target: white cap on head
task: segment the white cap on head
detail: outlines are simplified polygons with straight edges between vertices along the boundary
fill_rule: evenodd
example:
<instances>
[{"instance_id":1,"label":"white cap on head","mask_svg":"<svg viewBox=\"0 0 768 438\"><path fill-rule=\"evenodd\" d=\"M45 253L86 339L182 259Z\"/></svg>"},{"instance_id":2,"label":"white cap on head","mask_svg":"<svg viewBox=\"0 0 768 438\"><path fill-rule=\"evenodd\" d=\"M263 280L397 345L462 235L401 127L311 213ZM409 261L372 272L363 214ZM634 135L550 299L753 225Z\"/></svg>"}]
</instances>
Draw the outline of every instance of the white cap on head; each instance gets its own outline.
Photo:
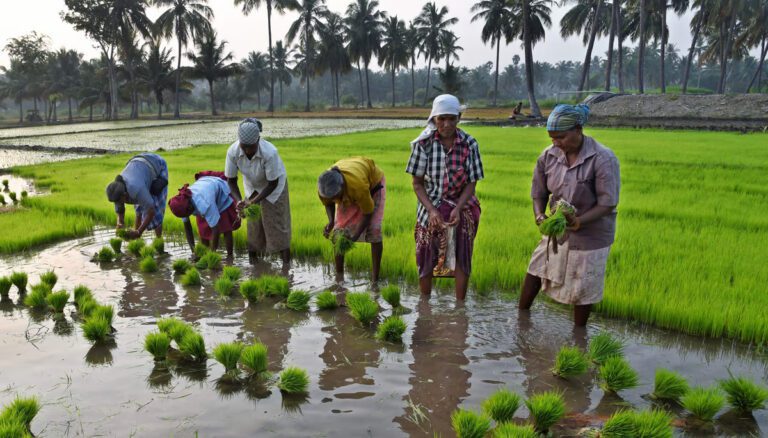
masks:
<instances>
[{"instance_id":1,"label":"white cap on head","mask_svg":"<svg viewBox=\"0 0 768 438\"><path fill-rule=\"evenodd\" d=\"M432 121L433 117L440 115L455 115L457 116L467 108L461 105L458 98L449 94L443 94L438 96L433 100L432 109L428 122Z\"/></svg>"},{"instance_id":2,"label":"white cap on head","mask_svg":"<svg viewBox=\"0 0 768 438\"><path fill-rule=\"evenodd\" d=\"M238 127L238 139L241 144L249 145L253 145L258 143L260 136L261 128L260 123L257 119L253 118L247 118L240 123Z\"/></svg>"}]
</instances>

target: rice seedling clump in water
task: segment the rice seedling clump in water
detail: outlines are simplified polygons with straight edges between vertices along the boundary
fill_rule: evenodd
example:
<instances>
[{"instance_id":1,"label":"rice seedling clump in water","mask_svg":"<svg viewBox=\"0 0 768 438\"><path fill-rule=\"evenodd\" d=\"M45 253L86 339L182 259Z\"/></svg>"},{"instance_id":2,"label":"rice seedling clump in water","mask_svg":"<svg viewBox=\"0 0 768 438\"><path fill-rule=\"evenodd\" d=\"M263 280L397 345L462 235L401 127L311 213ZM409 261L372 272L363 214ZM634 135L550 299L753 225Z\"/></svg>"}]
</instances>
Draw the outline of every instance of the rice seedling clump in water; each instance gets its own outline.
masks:
<instances>
[{"instance_id":1,"label":"rice seedling clump in water","mask_svg":"<svg viewBox=\"0 0 768 438\"><path fill-rule=\"evenodd\" d=\"M554 391L549 391L536 394L526 401L525 403L529 410L536 430L540 433L545 433L565 415L565 403L561 393Z\"/></svg>"},{"instance_id":2,"label":"rice seedling clump in water","mask_svg":"<svg viewBox=\"0 0 768 438\"><path fill-rule=\"evenodd\" d=\"M146 273L150 273L157 272L158 268L157 262L154 258L150 256L146 256L141 260L140 265L140 271Z\"/></svg>"},{"instance_id":3,"label":"rice seedling clump in water","mask_svg":"<svg viewBox=\"0 0 768 438\"><path fill-rule=\"evenodd\" d=\"M679 402L680 398L686 394L690 388L687 382L680 374L661 368L656 370L655 377L654 390L651 396L656 399L663 400L669 400Z\"/></svg>"},{"instance_id":4,"label":"rice seedling clump in water","mask_svg":"<svg viewBox=\"0 0 768 438\"><path fill-rule=\"evenodd\" d=\"M211 250L206 246L201 243L197 243L194 248L194 254L199 258L203 257L206 254Z\"/></svg>"},{"instance_id":5,"label":"rice seedling clump in water","mask_svg":"<svg viewBox=\"0 0 768 438\"><path fill-rule=\"evenodd\" d=\"M31 287L31 291L24 299L24 305L31 308L42 309L46 309L48 306L47 298L51 291L49 287L45 284L39 284Z\"/></svg>"},{"instance_id":6,"label":"rice seedling clump in water","mask_svg":"<svg viewBox=\"0 0 768 438\"><path fill-rule=\"evenodd\" d=\"M218 294L222 297L227 297L231 296L232 292L234 289L234 285L233 281L229 278L223 275L214 282L214 287Z\"/></svg>"},{"instance_id":7,"label":"rice seedling clump in water","mask_svg":"<svg viewBox=\"0 0 768 438\"><path fill-rule=\"evenodd\" d=\"M316 296L316 303L319 310L329 310L337 308L338 304L336 296L330 291L327 290L320 293Z\"/></svg>"},{"instance_id":8,"label":"rice seedling clump in water","mask_svg":"<svg viewBox=\"0 0 768 438\"><path fill-rule=\"evenodd\" d=\"M602 438L628 438L636 436L635 413L627 410L620 410L607 419L602 428L599 435Z\"/></svg>"},{"instance_id":9,"label":"rice seedling clump in water","mask_svg":"<svg viewBox=\"0 0 768 438\"><path fill-rule=\"evenodd\" d=\"M97 305L90 316L95 317L100 317L105 319L109 324L111 326L113 322L114 311L114 307L111 305Z\"/></svg>"},{"instance_id":10,"label":"rice seedling clump in water","mask_svg":"<svg viewBox=\"0 0 768 438\"><path fill-rule=\"evenodd\" d=\"M110 323L104 317L94 317L92 316L87 318L82 324L81 328L86 339L93 342L98 342L103 341L107 338L111 331Z\"/></svg>"},{"instance_id":11,"label":"rice seedling clump in water","mask_svg":"<svg viewBox=\"0 0 768 438\"><path fill-rule=\"evenodd\" d=\"M144 344L145 350L151 354L157 362L166 358L170 345L171 339L166 333L160 332L151 332L146 334Z\"/></svg>"},{"instance_id":12,"label":"rice seedling clump in water","mask_svg":"<svg viewBox=\"0 0 768 438\"><path fill-rule=\"evenodd\" d=\"M387 341L395 343L402 343L402 336L406 329L406 324L400 316L389 316L377 327L376 338L383 341Z\"/></svg>"},{"instance_id":13,"label":"rice seedling clump in water","mask_svg":"<svg viewBox=\"0 0 768 438\"><path fill-rule=\"evenodd\" d=\"M83 285L78 285L73 289L75 305L79 306L82 301L86 299L94 299L91 290L87 286Z\"/></svg>"},{"instance_id":14,"label":"rice seedling clump in water","mask_svg":"<svg viewBox=\"0 0 768 438\"><path fill-rule=\"evenodd\" d=\"M9 438L32 438L32 436L29 432L29 428L21 423L17 418L10 416L0 416L0 437ZM3 201L2 205L6 205Z\"/></svg>"},{"instance_id":15,"label":"rice seedling clump in water","mask_svg":"<svg viewBox=\"0 0 768 438\"><path fill-rule=\"evenodd\" d=\"M181 352L193 360L198 361L202 361L206 360L208 356L205 347L204 338L200 334L193 331L189 331L183 336L179 345L179 351Z\"/></svg>"},{"instance_id":16,"label":"rice seedling clump in water","mask_svg":"<svg viewBox=\"0 0 768 438\"><path fill-rule=\"evenodd\" d=\"M136 239L129 242L127 246L128 251L132 254L137 257L139 257L141 252L142 248L144 248L146 244L144 240L140 239Z\"/></svg>"},{"instance_id":17,"label":"rice seedling clump in water","mask_svg":"<svg viewBox=\"0 0 768 438\"><path fill-rule=\"evenodd\" d=\"M709 388L696 387L690 390L681 400L681 406L688 411L695 417L705 421L711 421L725 404L725 398L717 387Z\"/></svg>"},{"instance_id":18,"label":"rice seedling clump in water","mask_svg":"<svg viewBox=\"0 0 768 438\"><path fill-rule=\"evenodd\" d=\"M558 352L552 372L559 377L566 378L582 374L588 371L589 365L589 360L585 354L579 349L576 347L568 347L564 346Z\"/></svg>"},{"instance_id":19,"label":"rice seedling clump in water","mask_svg":"<svg viewBox=\"0 0 768 438\"><path fill-rule=\"evenodd\" d=\"M143 246L139 251L139 257L143 259L155 257L156 253L155 247L151 246Z\"/></svg>"},{"instance_id":20,"label":"rice seedling clump in water","mask_svg":"<svg viewBox=\"0 0 768 438\"><path fill-rule=\"evenodd\" d=\"M69 293L65 291L61 291L49 294L46 298L47 303L52 310L56 313L62 313L69 299Z\"/></svg>"},{"instance_id":21,"label":"rice seedling clump in water","mask_svg":"<svg viewBox=\"0 0 768 438\"><path fill-rule=\"evenodd\" d=\"M221 257L217 252L210 251L198 259L195 265L200 270L208 269L212 270L221 268Z\"/></svg>"},{"instance_id":22,"label":"rice seedling clump in water","mask_svg":"<svg viewBox=\"0 0 768 438\"><path fill-rule=\"evenodd\" d=\"M400 306L400 288L396 285L389 285L381 290L381 296L392 308L396 308Z\"/></svg>"},{"instance_id":23,"label":"rice seedling clump in water","mask_svg":"<svg viewBox=\"0 0 768 438\"><path fill-rule=\"evenodd\" d=\"M186 334L195 332L189 324L175 318L162 318L157 321L158 330L168 335L178 345L179 345Z\"/></svg>"},{"instance_id":24,"label":"rice seedling clump in water","mask_svg":"<svg viewBox=\"0 0 768 438\"><path fill-rule=\"evenodd\" d=\"M334 251L334 255L339 256L343 256L354 248L355 242L348 238L346 234L342 230L338 230L333 234L332 239Z\"/></svg>"},{"instance_id":25,"label":"rice seedling clump in water","mask_svg":"<svg viewBox=\"0 0 768 438\"><path fill-rule=\"evenodd\" d=\"M743 413L750 413L755 410L762 409L765 407L765 403L768 398L768 390L743 377L732 377L728 379L720 381L719 385L726 394L727 401L733 408Z\"/></svg>"},{"instance_id":26,"label":"rice seedling clump in water","mask_svg":"<svg viewBox=\"0 0 768 438\"><path fill-rule=\"evenodd\" d=\"M57 283L58 277L56 273L52 270L50 270L40 275L40 282L48 285L50 289L53 289L56 283Z\"/></svg>"},{"instance_id":27,"label":"rice seedling clump in water","mask_svg":"<svg viewBox=\"0 0 768 438\"><path fill-rule=\"evenodd\" d=\"M12 286L13 285L9 277L3 276L5 277L0 277L0 296L5 297L7 297Z\"/></svg>"},{"instance_id":28,"label":"rice seedling clump in water","mask_svg":"<svg viewBox=\"0 0 768 438\"><path fill-rule=\"evenodd\" d=\"M156 252L156 253L161 254L165 253L164 248L164 239L161 237L156 237L152 242L152 246Z\"/></svg>"},{"instance_id":29,"label":"rice seedling clump in water","mask_svg":"<svg viewBox=\"0 0 768 438\"><path fill-rule=\"evenodd\" d=\"M256 375L262 374L267 371L268 363L268 351L266 346L260 342L253 345L243 348L240 358L240 362L251 374Z\"/></svg>"},{"instance_id":30,"label":"rice seedling clump in water","mask_svg":"<svg viewBox=\"0 0 768 438\"><path fill-rule=\"evenodd\" d=\"M95 256L96 261L104 263L108 263L114 260L116 256L112 249L107 246L103 246Z\"/></svg>"},{"instance_id":31,"label":"rice seedling clump in water","mask_svg":"<svg viewBox=\"0 0 768 438\"><path fill-rule=\"evenodd\" d=\"M11 403L5 406L0 414L0 422L6 421L11 422L17 422L23 426L25 430L25 436L31 436L26 433L35 417L39 412L41 407L36 397L30 397L24 398L17 396Z\"/></svg>"},{"instance_id":32,"label":"rice seedling clump in water","mask_svg":"<svg viewBox=\"0 0 768 438\"><path fill-rule=\"evenodd\" d=\"M451 414L451 425L458 438L483 438L490 429L491 425L491 419L482 414L467 410L462 409L458 409Z\"/></svg>"},{"instance_id":33,"label":"rice seedling clump in water","mask_svg":"<svg viewBox=\"0 0 768 438\"><path fill-rule=\"evenodd\" d=\"M235 266L225 266L222 272L222 276L230 279L233 283L239 280L241 276L241 269Z\"/></svg>"},{"instance_id":34,"label":"rice seedling clump in water","mask_svg":"<svg viewBox=\"0 0 768 438\"><path fill-rule=\"evenodd\" d=\"M184 259L177 259L173 261L172 266L173 270L178 274L184 274L188 269L192 267L192 265L188 260Z\"/></svg>"},{"instance_id":35,"label":"rice seedling clump in water","mask_svg":"<svg viewBox=\"0 0 768 438\"><path fill-rule=\"evenodd\" d=\"M26 289L28 278L27 274L23 272L12 272L11 277L10 275L10 280L13 285L17 287L19 293L25 293Z\"/></svg>"},{"instance_id":36,"label":"rice seedling clump in water","mask_svg":"<svg viewBox=\"0 0 768 438\"><path fill-rule=\"evenodd\" d=\"M636 437L663 438L673 438L673 429L671 425L672 418L666 411L655 409L653 410L646 410L634 413L635 433L629 436Z\"/></svg>"},{"instance_id":37,"label":"rice seedling clump in water","mask_svg":"<svg viewBox=\"0 0 768 438\"><path fill-rule=\"evenodd\" d=\"M626 389L633 388L639 385L639 375L623 357L614 356L607 359L600 367L598 372L598 376L601 388L608 392L617 392Z\"/></svg>"},{"instance_id":38,"label":"rice seedling clump in water","mask_svg":"<svg viewBox=\"0 0 768 438\"><path fill-rule=\"evenodd\" d=\"M190 267L181 278L181 284L184 286L198 286L201 284L201 280L199 272L194 267Z\"/></svg>"},{"instance_id":39,"label":"rice seedling clump in water","mask_svg":"<svg viewBox=\"0 0 768 438\"><path fill-rule=\"evenodd\" d=\"M92 297L87 297L78 302L78 313L80 317L84 319L88 318L99 305Z\"/></svg>"},{"instance_id":40,"label":"rice seedling clump in water","mask_svg":"<svg viewBox=\"0 0 768 438\"><path fill-rule=\"evenodd\" d=\"M517 394L506 389L500 389L494 393L482 403L482 408L485 413L498 423L510 422L522 402L521 397Z\"/></svg>"},{"instance_id":41,"label":"rice seedling clump in water","mask_svg":"<svg viewBox=\"0 0 768 438\"><path fill-rule=\"evenodd\" d=\"M589 348L589 356L592 361L598 364L601 364L609 358L617 356L623 357L624 343L621 341L614 338L607 332L602 332L590 339Z\"/></svg>"},{"instance_id":42,"label":"rice seedling clump in water","mask_svg":"<svg viewBox=\"0 0 768 438\"><path fill-rule=\"evenodd\" d=\"M306 371L297 367L289 367L281 372L278 387L282 391L289 394L306 393L309 382L309 377Z\"/></svg>"},{"instance_id":43,"label":"rice seedling clump in water","mask_svg":"<svg viewBox=\"0 0 768 438\"><path fill-rule=\"evenodd\" d=\"M244 299L246 299L250 305L254 305L262 299L263 295L259 286L257 280L246 280L241 283L239 288L240 292Z\"/></svg>"},{"instance_id":44,"label":"rice seedling clump in water","mask_svg":"<svg viewBox=\"0 0 768 438\"><path fill-rule=\"evenodd\" d=\"M365 292L349 292L346 301L349 309L349 313L358 321L364 325L370 324L376 317L378 313L378 304L372 300L369 294Z\"/></svg>"},{"instance_id":45,"label":"rice seedling clump in water","mask_svg":"<svg viewBox=\"0 0 768 438\"><path fill-rule=\"evenodd\" d=\"M290 292L286 300L286 307L293 310L303 312L309 310L309 301L311 296L308 292L299 290L295 290Z\"/></svg>"},{"instance_id":46,"label":"rice seedling clump in water","mask_svg":"<svg viewBox=\"0 0 768 438\"><path fill-rule=\"evenodd\" d=\"M213 351L213 357L225 367L225 371L230 374L237 371L237 365L240 359L243 349L243 344L235 342L233 343L223 343L216 346Z\"/></svg>"},{"instance_id":47,"label":"rice seedling clump in water","mask_svg":"<svg viewBox=\"0 0 768 438\"><path fill-rule=\"evenodd\" d=\"M122 246L123 240L120 238L111 238L109 242L110 246L114 252L115 253L121 253Z\"/></svg>"},{"instance_id":48,"label":"rice seedling clump in water","mask_svg":"<svg viewBox=\"0 0 768 438\"><path fill-rule=\"evenodd\" d=\"M286 278L278 276L264 275L255 280L261 294L267 296L277 296L287 298L290 291L289 283Z\"/></svg>"},{"instance_id":49,"label":"rice seedling clump in water","mask_svg":"<svg viewBox=\"0 0 768 438\"><path fill-rule=\"evenodd\" d=\"M512 423L503 423L496 427L493 432L493 438L538 438L539 436L531 425L519 425Z\"/></svg>"}]
</instances>

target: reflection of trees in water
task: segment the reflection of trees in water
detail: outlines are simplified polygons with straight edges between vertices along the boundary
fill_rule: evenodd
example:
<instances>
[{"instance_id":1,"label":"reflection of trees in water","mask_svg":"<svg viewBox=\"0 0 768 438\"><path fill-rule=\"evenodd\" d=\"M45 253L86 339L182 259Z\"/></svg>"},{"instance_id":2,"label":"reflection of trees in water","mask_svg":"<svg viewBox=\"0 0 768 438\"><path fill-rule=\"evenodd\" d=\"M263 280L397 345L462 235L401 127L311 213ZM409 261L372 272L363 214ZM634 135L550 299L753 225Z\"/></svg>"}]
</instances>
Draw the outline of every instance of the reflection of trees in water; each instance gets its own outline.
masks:
<instances>
[{"instance_id":1,"label":"reflection of trees in water","mask_svg":"<svg viewBox=\"0 0 768 438\"><path fill-rule=\"evenodd\" d=\"M374 385L375 383L371 377L366 374L366 367L377 367L380 359L380 346L371 335L370 328L364 328L346 312L346 309L341 309L336 312L335 322L322 328L322 332L328 333L323 351L320 355L325 365L319 376L319 388L328 391L354 384L367 385Z\"/></svg>"},{"instance_id":2,"label":"reflection of trees in water","mask_svg":"<svg viewBox=\"0 0 768 438\"><path fill-rule=\"evenodd\" d=\"M450 415L468 394L471 373L463 368L470 363L464 352L467 348L468 318L461 304L455 309L439 312L433 312L428 299L422 298L417 309L419 313L413 331L411 348L414 361L409 367L411 371L409 382L411 388L405 399L408 405L405 409L405 414L395 419L404 431L411 435L453 435L450 425Z\"/></svg>"},{"instance_id":3,"label":"reflection of trees in water","mask_svg":"<svg viewBox=\"0 0 768 438\"><path fill-rule=\"evenodd\" d=\"M85 356L85 362L92 366L111 365L113 362L113 357L111 350L117 348L117 345L113 338L108 340L94 343Z\"/></svg>"}]
</instances>

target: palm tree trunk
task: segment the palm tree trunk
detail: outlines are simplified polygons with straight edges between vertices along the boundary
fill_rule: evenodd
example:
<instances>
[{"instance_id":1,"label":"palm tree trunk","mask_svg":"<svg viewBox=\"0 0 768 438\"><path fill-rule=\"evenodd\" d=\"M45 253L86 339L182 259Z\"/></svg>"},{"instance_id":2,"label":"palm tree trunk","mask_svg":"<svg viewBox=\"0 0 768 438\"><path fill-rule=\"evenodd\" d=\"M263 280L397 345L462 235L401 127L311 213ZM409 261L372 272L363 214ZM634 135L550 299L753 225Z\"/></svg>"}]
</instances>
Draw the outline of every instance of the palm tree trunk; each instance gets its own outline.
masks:
<instances>
[{"instance_id":1,"label":"palm tree trunk","mask_svg":"<svg viewBox=\"0 0 768 438\"><path fill-rule=\"evenodd\" d=\"M211 104L212 112L211 114L214 116L218 115L215 105L214 88L214 84L212 80L208 80L209 85L210 95Z\"/></svg>"},{"instance_id":2,"label":"palm tree trunk","mask_svg":"<svg viewBox=\"0 0 768 438\"><path fill-rule=\"evenodd\" d=\"M359 79L360 89L360 107L363 107L365 100L363 85L362 72L359 59L357 61L357 67Z\"/></svg>"},{"instance_id":3,"label":"palm tree trunk","mask_svg":"<svg viewBox=\"0 0 768 438\"><path fill-rule=\"evenodd\" d=\"M175 103L174 118L179 120L180 116L180 77L181 73L180 66L182 54L182 45L180 40L178 46L177 69L175 81Z\"/></svg>"},{"instance_id":4,"label":"palm tree trunk","mask_svg":"<svg viewBox=\"0 0 768 438\"><path fill-rule=\"evenodd\" d=\"M495 107L497 106L498 88L499 68L500 46L501 33L497 31L496 40L497 49L496 58L496 65L494 81L494 88L493 101L492 106Z\"/></svg>"},{"instance_id":5,"label":"palm tree trunk","mask_svg":"<svg viewBox=\"0 0 768 438\"><path fill-rule=\"evenodd\" d=\"M616 36L616 11L618 7L618 0L614 0L613 2L611 14L611 21L609 35L609 46L608 50L606 63L605 84L605 91L610 91L611 85L611 79L613 56L614 39Z\"/></svg>"},{"instance_id":6,"label":"palm tree trunk","mask_svg":"<svg viewBox=\"0 0 768 438\"><path fill-rule=\"evenodd\" d=\"M369 64L370 60L366 60L368 61L364 61L365 67L366 88L367 100L367 108L372 108L371 96L370 95L369 74L368 72L369 68Z\"/></svg>"},{"instance_id":7,"label":"palm tree trunk","mask_svg":"<svg viewBox=\"0 0 768 438\"><path fill-rule=\"evenodd\" d=\"M639 94L644 94L644 82L643 80L644 76L645 46L646 42L645 38L646 28L646 0L640 0L640 12L639 35L639 44L638 48L639 52L638 65L638 90Z\"/></svg>"},{"instance_id":8,"label":"palm tree trunk","mask_svg":"<svg viewBox=\"0 0 768 438\"><path fill-rule=\"evenodd\" d=\"M273 50L272 37L271 24L272 4L272 0L266 0L267 7L268 29L269 55L270 81L270 95L269 104L267 110L269 112L274 112L274 73Z\"/></svg>"},{"instance_id":9,"label":"palm tree trunk","mask_svg":"<svg viewBox=\"0 0 768 438\"><path fill-rule=\"evenodd\" d=\"M306 99L305 112L309 112L310 110L310 86L309 69L309 65L310 63L308 59L305 59L305 76L307 93L306 94ZM309 49L307 46L306 53L309 53Z\"/></svg>"},{"instance_id":10,"label":"palm tree trunk","mask_svg":"<svg viewBox=\"0 0 768 438\"><path fill-rule=\"evenodd\" d=\"M694 28L694 32L692 42L688 52L688 58L686 62L686 66L683 79L682 86L682 92L684 95L687 91L688 84L691 67L695 49L698 39L700 31L702 25L705 20L706 14L702 12L699 20Z\"/></svg>"},{"instance_id":11,"label":"palm tree trunk","mask_svg":"<svg viewBox=\"0 0 768 438\"><path fill-rule=\"evenodd\" d=\"M668 38L667 19L667 7L666 0L663 0L661 5L662 9L662 34L661 38L660 59L660 82L661 94L666 94L665 66L665 62L666 48Z\"/></svg>"},{"instance_id":12,"label":"palm tree trunk","mask_svg":"<svg viewBox=\"0 0 768 438\"><path fill-rule=\"evenodd\" d=\"M162 97L160 96L161 97L157 97L158 107L158 120L162 119L162 108L163 104L162 101Z\"/></svg>"},{"instance_id":13,"label":"palm tree trunk","mask_svg":"<svg viewBox=\"0 0 768 438\"><path fill-rule=\"evenodd\" d=\"M68 97L68 121L70 124L73 120L72 111L72 98L70 97Z\"/></svg>"},{"instance_id":14,"label":"palm tree trunk","mask_svg":"<svg viewBox=\"0 0 768 438\"><path fill-rule=\"evenodd\" d=\"M21 96L19 99L19 124L23 124L24 120L23 113L23 99Z\"/></svg>"},{"instance_id":15,"label":"palm tree trunk","mask_svg":"<svg viewBox=\"0 0 768 438\"><path fill-rule=\"evenodd\" d=\"M89 117L88 121L91 122L93 121L93 104L90 104L89 107Z\"/></svg>"},{"instance_id":16,"label":"palm tree trunk","mask_svg":"<svg viewBox=\"0 0 768 438\"><path fill-rule=\"evenodd\" d=\"M412 107L415 107L415 70L414 72L415 65L415 61L413 57L411 59L411 69L412 89Z\"/></svg>"},{"instance_id":17,"label":"palm tree trunk","mask_svg":"<svg viewBox=\"0 0 768 438\"><path fill-rule=\"evenodd\" d=\"M340 74L338 70L336 70L335 73L336 82L335 93L337 105L337 107L341 108L340 97L340 84L339 86L340 78Z\"/></svg>"},{"instance_id":18,"label":"palm tree trunk","mask_svg":"<svg viewBox=\"0 0 768 438\"><path fill-rule=\"evenodd\" d=\"M257 110L261 111L261 106L260 91L261 90L257 89Z\"/></svg>"},{"instance_id":19,"label":"palm tree trunk","mask_svg":"<svg viewBox=\"0 0 768 438\"><path fill-rule=\"evenodd\" d=\"M761 55L760 60L758 64L758 67L749 84L746 90L746 93L750 93L753 85L754 85L755 81L759 78L761 73L763 69L765 59L767 54L768 48L766 45L766 36L764 35L762 39L761 46L761 52L760 50ZM758 87L759 90L759 84Z\"/></svg>"},{"instance_id":20,"label":"palm tree trunk","mask_svg":"<svg viewBox=\"0 0 768 438\"><path fill-rule=\"evenodd\" d=\"M426 106L427 100L428 100L431 71L431 66L432 58L431 53L428 58L427 80L426 85L423 106Z\"/></svg>"},{"instance_id":21,"label":"palm tree trunk","mask_svg":"<svg viewBox=\"0 0 768 438\"><path fill-rule=\"evenodd\" d=\"M391 73L392 93L392 108L396 107L395 106L395 70L393 67ZM394 66L394 61L393 64Z\"/></svg>"},{"instance_id":22,"label":"palm tree trunk","mask_svg":"<svg viewBox=\"0 0 768 438\"><path fill-rule=\"evenodd\" d=\"M590 36L584 63L579 87L577 91L583 91L588 81L591 59L591 54L593 49L598 27L599 16L602 6L602 0L600 0L595 7L592 26L590 32Z\"/></svg>"},{"instance_id":23,"label":"palm tree trunk","mask_svg":"<svg viewBox=\"0 0 768 438\"><path fill-rule=\"evenodd\" d=\"M718 88L718 94L725 94L728 59L731 57L731 53L734 40L735 27L737 15L736 11L732 11L730 19L731 21L727 32L721 36L721 41L723 41L722 37L727 38L725 46L723 61L721 64L721 73Z\"/></svg>"},{"instance_id":24,"label":"palm tree trunk","mask_svg":"<svg viewBox=\"0 0 768 438\"><path fill-rule=\"evenodd\" d=\"M283 82L281 79L279 82L280 100L280 104L281 110L283 107Z\"/></svg>"},{"instance_id":25,"label":"palm tree trunk","mask_svg":"<svg viewBox=\"0 0 768 438\"><path fill-rule=\"evenodd\" d=\"M541 117L541 112L535 97L533 64L532 45L532 41L530 29L530 0L522 0L523 9L523 35L525 56L526 82L531 115L535 117Z\"/></svg>"}]
</instances>

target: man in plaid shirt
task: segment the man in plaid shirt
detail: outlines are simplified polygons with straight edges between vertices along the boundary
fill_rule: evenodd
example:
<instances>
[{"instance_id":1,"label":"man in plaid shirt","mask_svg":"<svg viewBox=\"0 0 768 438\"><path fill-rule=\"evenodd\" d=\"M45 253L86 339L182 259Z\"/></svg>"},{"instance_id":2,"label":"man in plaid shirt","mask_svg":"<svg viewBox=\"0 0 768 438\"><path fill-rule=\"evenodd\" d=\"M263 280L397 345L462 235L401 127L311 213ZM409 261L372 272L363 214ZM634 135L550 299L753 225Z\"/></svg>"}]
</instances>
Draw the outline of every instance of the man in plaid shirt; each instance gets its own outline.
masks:
<instances>
[{"instance_id":1,"label":"man in plaid shirt","mask_svg":"<svg viewBox=\"0 0 768 438\"><path fill-rule=\"evenodd\" d=\"M412 148L406 171L413 176L413 187L419 202L417 210L416 239L417 264L419 268L421 294L430 295L433 276L454 276L456 280L456 296L460 301L465 298L470 273L474 238L479 224L480 210L479 202L475 195L475 184L484 177L482 163L477 142L472 136L457 128L462 109L457 98L450 95L442 95L435 98L427 129L411 144ZM455 248L455 254L445 253Z\"/></svg>"}]
</instances>

